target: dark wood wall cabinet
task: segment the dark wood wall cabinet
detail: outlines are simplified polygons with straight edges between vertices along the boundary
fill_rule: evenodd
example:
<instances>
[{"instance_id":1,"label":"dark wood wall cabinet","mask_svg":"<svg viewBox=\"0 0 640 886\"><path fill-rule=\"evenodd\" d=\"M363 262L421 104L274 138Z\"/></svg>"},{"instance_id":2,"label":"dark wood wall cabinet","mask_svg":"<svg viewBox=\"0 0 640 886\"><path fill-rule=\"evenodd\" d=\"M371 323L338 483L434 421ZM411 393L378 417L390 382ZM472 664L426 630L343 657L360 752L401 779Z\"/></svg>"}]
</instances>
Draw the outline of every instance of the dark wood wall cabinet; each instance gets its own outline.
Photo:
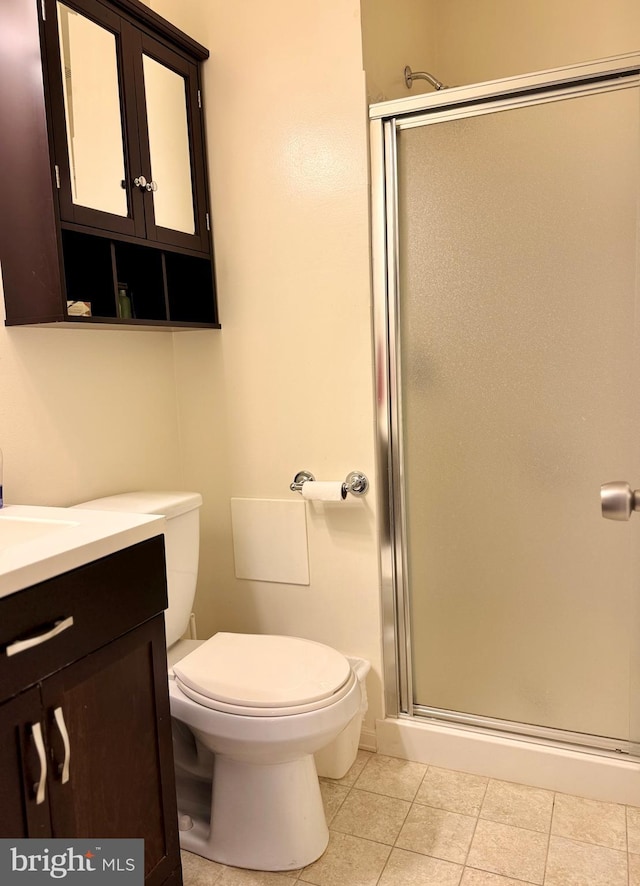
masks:
<instances>
[{"instance_id":1,"label":"dark wood wall cabinet","mask_svg":"<svg viewBox=\"0 0 640 886\"><path fill-rule=\"evenodd\" d=\"M1 0L0 11L0 250L7 325L66 323L218 328L200 72L207 50L137 0Z\"/></svg>"},{"instance_id":2,"label":"dark wood wall cabinet","mask_svg":"<svg viewBox=\"0 0 640 886\"><path fill-rule=\"evenodd\" d=\"M167 681L166 649L162 610L167 606L163 541L161 535L0 600L0 656L3 660L0 676L0 834L4 838L139 838L145 841L145 886L182 886ZM12 645L28 636L46 634L47 627L72 616L73 626L49 640L10 656Z\"/></svg>"}]
</instances>

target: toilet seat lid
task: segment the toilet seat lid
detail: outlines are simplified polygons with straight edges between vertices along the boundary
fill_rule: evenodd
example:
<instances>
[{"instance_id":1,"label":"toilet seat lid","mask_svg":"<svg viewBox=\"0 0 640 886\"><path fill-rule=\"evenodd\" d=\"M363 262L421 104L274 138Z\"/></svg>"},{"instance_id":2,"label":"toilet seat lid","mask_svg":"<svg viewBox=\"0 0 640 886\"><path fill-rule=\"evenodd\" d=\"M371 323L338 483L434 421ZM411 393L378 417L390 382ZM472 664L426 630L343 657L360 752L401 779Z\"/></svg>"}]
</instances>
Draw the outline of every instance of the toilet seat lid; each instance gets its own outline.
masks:
<instances>
[{"instance_id":1,"label":"toilet seat lid","mask_svg":"<svg viewBox=\"0 0 640 886\"><path fill-rule=\"evenodd\" d=\"M232 705L262 708L282 708L310 704L330 697L346 683L351 673L351 667L345 656L328 646L317 642L293 637L269 635L253 635L221 632L215 635L174 665L174 673L181 684L208 698Z\"/></svg>"}]
</instances>

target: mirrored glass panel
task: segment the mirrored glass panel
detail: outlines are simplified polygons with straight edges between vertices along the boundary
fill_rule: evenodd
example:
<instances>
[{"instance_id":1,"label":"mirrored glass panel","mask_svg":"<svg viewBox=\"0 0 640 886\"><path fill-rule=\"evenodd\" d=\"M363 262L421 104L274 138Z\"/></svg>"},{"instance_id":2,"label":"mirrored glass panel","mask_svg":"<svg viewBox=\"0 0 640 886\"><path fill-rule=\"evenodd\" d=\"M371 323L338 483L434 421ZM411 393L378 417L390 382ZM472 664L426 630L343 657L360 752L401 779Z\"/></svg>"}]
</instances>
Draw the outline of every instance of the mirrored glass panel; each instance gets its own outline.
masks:
<instances>
[{"instance_id":1,"label":"mirrored glass panel","mask_svg":"<svg viewBox=\"0 0 640 886\"><path fill-rule=\"evenodd\" d=\"M152 179L156 189L153 193L155 222L158 226L190 234L195 234L195 224L187 112L187 96L185 78L145 54L143 60Z\"/></svg>"},{"instance_id":2,"label":"mirrored glass panel","mask_svg":"<svg viewBox=\"0 0 640 886\"><path fill-rule=\"evenodd\" d=\"M64 101L71 180L72 199L75 204L126 217L128 213L127 193L123 186L125 175L124 149L118 72L116 39L114 34L59 2L57 6L61 58L64 89Z\"/></svg>"}]
</instances>

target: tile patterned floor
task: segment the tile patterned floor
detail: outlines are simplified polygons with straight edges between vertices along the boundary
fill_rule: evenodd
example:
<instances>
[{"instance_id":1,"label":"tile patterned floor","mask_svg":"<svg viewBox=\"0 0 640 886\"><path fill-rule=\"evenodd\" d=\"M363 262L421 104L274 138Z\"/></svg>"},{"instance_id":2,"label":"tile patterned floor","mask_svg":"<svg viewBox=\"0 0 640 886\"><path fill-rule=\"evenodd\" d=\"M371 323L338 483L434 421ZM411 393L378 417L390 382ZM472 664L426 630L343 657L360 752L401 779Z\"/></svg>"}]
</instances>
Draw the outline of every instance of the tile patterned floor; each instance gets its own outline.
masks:
<instances>
[{"instance_id":1,"label":"tile patterned floor","mask_svg":"<svg viewBox=\"0 0 640 886\"><path fill-rule=\"evenodd\" d=\"M283 873L254 872L224 866L183 852L184 886L290 886L294 883L321 886L640 886L640 808L591 800L360 751L352 769L342 780L320 780L330 834L329 846L321 858L302 870Z\"/></svg>"}]
</instances>

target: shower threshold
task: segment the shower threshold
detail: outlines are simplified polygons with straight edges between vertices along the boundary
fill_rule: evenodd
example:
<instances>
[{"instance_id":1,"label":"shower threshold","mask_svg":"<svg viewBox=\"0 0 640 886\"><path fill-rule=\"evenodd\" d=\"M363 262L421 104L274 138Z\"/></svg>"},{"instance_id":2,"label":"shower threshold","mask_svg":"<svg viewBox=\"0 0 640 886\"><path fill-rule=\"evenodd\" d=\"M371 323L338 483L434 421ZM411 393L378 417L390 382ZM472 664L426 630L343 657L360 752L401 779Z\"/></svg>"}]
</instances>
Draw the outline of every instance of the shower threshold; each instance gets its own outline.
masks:
<instances>
[{"instance_id":1,"label":"shower threshold","mask_svg":"<svg viewBox=\"0 0 640 886\"><path fill-rule=\"evenodd\" d=\"M637 744L580 736L581 743L576 742L576 734L553 729L540 729L536 735L529 734L532 727L481 717L469 718L459 714L444 719L443 714L452 714L416 705L414 715L405 714L376 721L377 753L449 769L454 769L500 779L611 802L640 805L640 757ZM595 746L595 740L607 746ZM617 749L627 745L628 750Z\"/></svg>"}]
</instances>

